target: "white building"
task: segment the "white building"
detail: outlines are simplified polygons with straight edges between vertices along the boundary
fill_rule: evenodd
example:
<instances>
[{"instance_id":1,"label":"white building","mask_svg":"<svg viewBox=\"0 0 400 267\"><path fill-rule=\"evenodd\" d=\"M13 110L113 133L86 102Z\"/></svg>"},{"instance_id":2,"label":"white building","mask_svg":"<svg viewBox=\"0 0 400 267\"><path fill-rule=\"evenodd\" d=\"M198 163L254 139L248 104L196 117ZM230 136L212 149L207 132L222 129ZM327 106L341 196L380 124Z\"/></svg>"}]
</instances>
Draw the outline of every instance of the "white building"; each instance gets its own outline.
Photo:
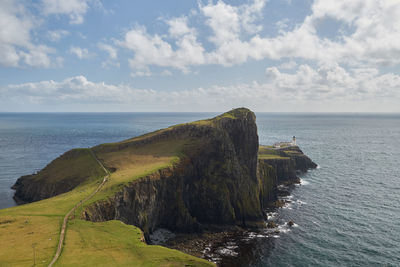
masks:
<instances>
[{"instance_id":1,"label":"white building","mask_svg":"<svg viewBox=\"0 0 400 267\"><path fill-rule=\"evenodd\" d=\"M275 147L273 148L278 148L287 147L296 146L296 138L294 135L291 142L278 142L273 145Z\"/></svg>"}]
</instances>

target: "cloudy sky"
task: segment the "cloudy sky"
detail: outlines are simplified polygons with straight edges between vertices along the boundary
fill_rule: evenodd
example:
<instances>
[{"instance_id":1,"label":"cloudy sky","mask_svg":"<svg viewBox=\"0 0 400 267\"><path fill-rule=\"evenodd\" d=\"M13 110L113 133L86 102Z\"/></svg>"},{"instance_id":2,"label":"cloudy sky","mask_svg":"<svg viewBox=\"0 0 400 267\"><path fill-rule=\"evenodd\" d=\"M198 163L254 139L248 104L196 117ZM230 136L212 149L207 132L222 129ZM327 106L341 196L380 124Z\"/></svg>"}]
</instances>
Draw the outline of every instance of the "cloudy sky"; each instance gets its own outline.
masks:
<instances>
[{"instance_id":1,"label":"cloudy sky","mask_svg":"<svg viewBox=\"0 0 400 267\"><path fill-rule=\"evenodd\" d=\"M222 111L236 107L245 106L260 112L400 112L400 0L255 0L241 1L175 0L171 1L159 0L136 1L124 0L109 1L93 0L0 0L0 112L15 111Z\"/></svg>"}]
</instances>

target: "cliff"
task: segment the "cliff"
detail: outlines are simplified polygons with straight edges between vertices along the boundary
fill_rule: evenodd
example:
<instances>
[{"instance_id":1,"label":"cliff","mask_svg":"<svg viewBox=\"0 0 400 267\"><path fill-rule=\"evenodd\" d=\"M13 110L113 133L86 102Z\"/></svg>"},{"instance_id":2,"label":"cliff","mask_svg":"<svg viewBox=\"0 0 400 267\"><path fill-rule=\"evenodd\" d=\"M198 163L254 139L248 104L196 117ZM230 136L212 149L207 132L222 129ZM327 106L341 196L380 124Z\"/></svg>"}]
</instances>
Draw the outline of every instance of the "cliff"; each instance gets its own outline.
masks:
<instances>
[{"instance_id":1,"label":"cliff","mask_svg":"<svg viewBox=\"0 0 400 267\"><path fill-rule=\"evenodd\" d=\"M147 233L159 227L166 228L177 231L190 231L197 230L203 224L238 224L245 225L263 219L262 202L269 198L270 190L264 190L265 186L269 189L266 179L260 179L257 175L257 163L258 137L254 114L246 109L237 109L210 120L175 126L157 133L135 140L127 146L139 146L168 139L190 140L182 147L180 160L172 166L158 171L126 185L112 196L87 206L83 215L87 220L98 221L117 219L127 223L137 225ZM104 153L107 148L99 146L93 149L97 153Z\"/></svg>"},{"instance_id":2,"label":"cliff","mask_svg":"<svg viewBox=\"0 0 400 267\"><path fill-rule=\"evenodd\" d=\"M299 171L304 172L310 169L316 168L317 164L312 161L308 156L306 156L298 146L294 146L287 148L283 148L277 151L281 154L280 155L284 157L288 157L292 160L294 164L294 168Z\"/></svg>"},{"instance_id":3,"label":"cliff","mask_svg":"<svg viewBox=\"0 0 400 267\"><path fill-rule=\"evenodd\" d=\"M313 161L302 152L298 146L294 146L277 149L275 149L270 146L260 146L259 153L259 165L262 166L266 165L270 166L274 169L276 177L276 185L287 183L297 183L300 181L297 175L298 172L304 172L318 166Z\"/></svg>"},{"instance_id":4,"label":"cliff","mask_svg":"<svg viewBox=\"0 0 400 267\"><path fill-rule=\"evenodd\" d=\"M276 188L278 184L297 179L296 170L304 171L316 166L298 147L275 150L265 147L259 147L255 114L248 109L240 108L223 114L212 119L177 125L141 136L116 143L104 144L88 149L72 150L59 157L37 174L21 177L14 186L16 190L15 198L21 201L30 202L54 196L66 192L83 184L94 182L104 174L96 161L95 156L113 173L104 188L96 197L83 207L82 218L96 222L116 219L128 224L138 226L147 234L160 227L176 231L197 231L205 224L236 225L253 225L263 219L263 208L268 202L276 200Z\"/></svg>"}]
</instances>

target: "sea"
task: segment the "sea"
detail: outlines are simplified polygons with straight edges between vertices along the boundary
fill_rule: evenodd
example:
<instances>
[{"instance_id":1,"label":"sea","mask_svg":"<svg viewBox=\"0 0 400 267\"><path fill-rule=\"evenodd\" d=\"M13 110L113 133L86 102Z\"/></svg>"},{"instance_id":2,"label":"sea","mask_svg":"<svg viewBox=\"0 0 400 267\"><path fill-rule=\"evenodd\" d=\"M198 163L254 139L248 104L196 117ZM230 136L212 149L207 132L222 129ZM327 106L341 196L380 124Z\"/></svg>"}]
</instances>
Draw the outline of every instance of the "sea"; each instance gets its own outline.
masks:
<instances>
[{"instance_id":1,"label":"sea","mask_svg":"<svg viewBox=\"0 0 400 267\"><path fill-rule=\"evenodd\" d=\"M279 233L267 234L253 234L251 252L245 252L236 245L232 243L230 257L248 257L246 261L237 261L243 266L400 266L400 114L374 114L256 113L260 144L266 145L281 141L289 141L295 135L298 144L305 154L318 164L319 168L300 174L301 184L290 188L290 195L285 206L269 213L269 218L278 224ZM118 141L176 124L212 117L217 113L0 113L0 209L16 206L12 197L14 192L10 188L20 176L33 173L45 167L49 162L69 149L79 147L90 147L101 143ZM292 227L287 227L285 223L291 220L296 224Z\"/></svg>"}]
</instances>

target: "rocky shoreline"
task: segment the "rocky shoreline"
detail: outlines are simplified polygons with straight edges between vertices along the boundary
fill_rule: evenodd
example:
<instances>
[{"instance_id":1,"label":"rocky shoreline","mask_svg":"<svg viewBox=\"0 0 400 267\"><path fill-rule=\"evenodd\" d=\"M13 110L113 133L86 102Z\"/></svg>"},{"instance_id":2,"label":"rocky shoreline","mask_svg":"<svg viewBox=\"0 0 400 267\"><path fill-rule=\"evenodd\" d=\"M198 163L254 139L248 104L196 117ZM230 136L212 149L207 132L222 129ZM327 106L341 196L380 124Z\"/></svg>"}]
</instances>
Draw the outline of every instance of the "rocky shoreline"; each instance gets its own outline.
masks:
<instances>
[{"instance_id":1,"label":"rocky shoreline","mask_svg":"<svg viewBox=\"0 0 400 267\"><path fill-rule=\"evenodd\" d=\"M274 218L279 213L279 209L285 208L292 203L290 192L302 183L298 175L312 169L314 165L311 163L312 168L287 170L279 170L280 173L296 173L289 179L285 176L280 176L282 182L276 186L276 200L268 202L264 209L264 223L257 226L245 227L247 226L219 226L213 225L203 226L202 232L190 233L174 233L164 229L155 233L149 237L148 243L160 245L179 250L185 253L211 261L222 267L232 267L247 266L256 261L258 256L257 253L258 244L268 238L272 243L274 238L278 238L281 231L285 232L292 227L297 227L296 223L291 220L279 225ZM286 165L276 165L278 168Z\"/></svg>"}]
</instances>

